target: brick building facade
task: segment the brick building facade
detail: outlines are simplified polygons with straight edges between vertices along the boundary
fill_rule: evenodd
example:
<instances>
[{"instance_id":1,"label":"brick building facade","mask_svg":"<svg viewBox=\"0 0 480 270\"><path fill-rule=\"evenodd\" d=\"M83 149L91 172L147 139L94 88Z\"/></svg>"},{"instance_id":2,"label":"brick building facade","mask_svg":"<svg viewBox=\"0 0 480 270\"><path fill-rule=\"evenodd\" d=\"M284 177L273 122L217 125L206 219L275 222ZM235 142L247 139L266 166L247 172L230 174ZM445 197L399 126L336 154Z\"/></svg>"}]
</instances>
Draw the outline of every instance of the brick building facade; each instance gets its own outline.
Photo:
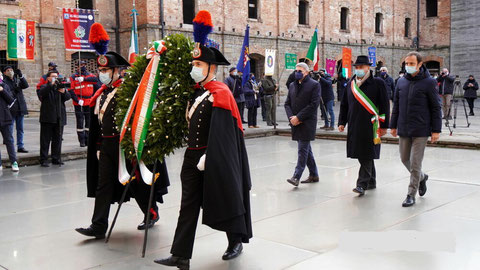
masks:
<instances>
[{"instance_id":1,"label":"brick building facade","mask_svg":"<svg viewBox=\"0 0 480 270\"><path fill-rule=\"evenodd\" d=\"M239 56L246 24L250 25L250 51L253 62L253 70L260 76L263 70L265 49L277 49L276 76L283 86L290 71L284 69L284 53L296 53L299 59L305 57L315 28L318 27L321 66L325 63L325 58L340 60L342 47L352 47L353 57L367 53L367 48L373 46L377 47L377 61L388 67L394 78L402 66L404 55L416 47L417 27L417 0L361 0L357 1L339 0L151 0L137 0L139 39L140 50L144 51L149 41L161 39L162 35L161 18L163 2L164 34L181 33L191 36L192 30L191 20L197 10L206 9L212 13L215 28L211 38L220 43L220 49L233 65L237 63ZM6 19L10 17L37 21L36 62L19 61L19 66L24 72L33 86L45 70L48 62L53 61L57 63L61 72L70 74L71 53L65 51L61 18L61 7L73 8L77 4L75 0L46 1L20 0L0 0L0 38L5 39ZM433 70L450 66L450 0L420 0L420 29L419 46L425 55L428 66ZM80 6L87 4L95 8L96 20L105 25L112 38L110 48L126 56L130 42L130 36L132 0L78 0ZM32 110L38 109L38 103L32 86L28 91L28 101ZM217 75L221 80L227 73L227 66ZM0 53L6 45L4 41L0 46ZM118 8L118 21L116 14L116 4Z\"/></svg>"}]
</instances>

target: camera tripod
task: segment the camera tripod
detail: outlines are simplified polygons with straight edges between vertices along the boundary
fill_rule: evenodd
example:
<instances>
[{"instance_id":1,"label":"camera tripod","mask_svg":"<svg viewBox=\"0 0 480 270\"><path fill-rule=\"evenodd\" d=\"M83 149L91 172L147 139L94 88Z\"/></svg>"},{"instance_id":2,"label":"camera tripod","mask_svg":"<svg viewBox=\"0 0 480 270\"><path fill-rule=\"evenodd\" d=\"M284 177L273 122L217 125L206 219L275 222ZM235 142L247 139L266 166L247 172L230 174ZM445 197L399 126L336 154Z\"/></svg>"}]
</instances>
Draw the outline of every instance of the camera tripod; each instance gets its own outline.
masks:
<instances>
[{"instance_id":1,"label":"camera tripod","mask_svg":"<svg viewBox=\"0 0 480 270\"><path fill-rule=\"evenodd\" d=\"M469 128L471 123L469 121L465 100L463 96L460 79L459 81L458 76L455 80L454 85L454 89L453 98L448 111L448 116L447 114L446 119L445 126L449 128L450 134L451 137L453 133L453 131L457 126L456 119L457 121L457 115L459 103L460 99L461 100L463 107L466 119L467 125L466 127ZM449 119L451 114L452 108L453 106L453 130L450 124L450 123Z\"/></svg>"}]
</instances>

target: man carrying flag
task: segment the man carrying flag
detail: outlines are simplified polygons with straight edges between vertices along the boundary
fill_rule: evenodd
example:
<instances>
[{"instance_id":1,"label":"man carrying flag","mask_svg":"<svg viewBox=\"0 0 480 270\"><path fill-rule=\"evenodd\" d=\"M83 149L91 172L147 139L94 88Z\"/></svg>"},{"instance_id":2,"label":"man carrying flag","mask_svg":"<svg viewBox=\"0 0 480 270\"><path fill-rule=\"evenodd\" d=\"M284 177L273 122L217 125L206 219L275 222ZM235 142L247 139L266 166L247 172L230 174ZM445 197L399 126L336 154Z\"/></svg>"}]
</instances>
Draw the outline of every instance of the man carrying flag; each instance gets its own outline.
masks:
<instances>
[{"instance_id":1,"label":"man carrying flag","mask_svg":"<svg viewBox=\"0 0 480 270\"><path fill-rule=\"evenodd\" d=\"M341 103L338 125L339 131L343 132L348 123L347 144L347 157L357 159L361 165L356 187L352 190L361 196L365 194L365 190L376 189L376 172L374 163L374 159L379 159L380 155L380 137L386 134L389 124L390 112L388 96L385 83L381 78L375 77L370 69L371 64L368 57L362 55L357 58L355 65L355 74L352 79L348 81Z\"/></svg>"}]
</instances>

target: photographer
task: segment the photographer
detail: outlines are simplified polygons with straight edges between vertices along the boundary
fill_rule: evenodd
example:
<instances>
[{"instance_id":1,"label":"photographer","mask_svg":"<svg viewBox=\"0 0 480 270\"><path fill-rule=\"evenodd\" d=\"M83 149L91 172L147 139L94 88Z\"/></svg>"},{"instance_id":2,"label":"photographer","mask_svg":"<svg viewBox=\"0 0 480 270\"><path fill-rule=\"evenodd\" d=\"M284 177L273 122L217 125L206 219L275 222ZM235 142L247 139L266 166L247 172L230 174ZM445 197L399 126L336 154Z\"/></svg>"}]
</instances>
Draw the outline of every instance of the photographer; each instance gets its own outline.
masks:
<instances>
[{"instance_id":1,"label":"photographer","mask_svg":"<svg viewBox=\"0 0 480 270\"><path fill-rule=\"evenodd\" d=\"M473 75L470 75L468 80L464 83L463 89L465 90L464 94L464 98L467 100L470 110L469 116L474 116L474 102L476 98L477 100L477 91L479 88L479 86L475 79Z\"/></svg>"},{"instance_id":2,"label":"photographer","mask_svg":"<svg viewBox=\"0 0 480 270\"><path fill-rule=\"evenodd\" d=\"M12 171L18 172L19 170L16 158L16 154L14 146L13 133L13 120L9 109L14 101L13 95L12 95L8 85L3 81L4 78L1 72L0 74L0 131L3 137L3 141L6 146L10 161L12 165ZM2 170L1 157L0 158L0 171Z\"/></svg>"},{"instance_id":3,"label":"photographer","mask_svg":"<svg viewBox=\"0 0 480 270\"><path fill-rule=\"evenodd\" d=\"M325 69L321 69L319 73L319 81L321 85L322 92L321 96L323 104L321 107L324 112L325 118L325 126L321 128L329 131L334 129L335 116L333 106L334 108L334 95L331 76L327 74ZM330 122L328 116L330 116Z\"/></svg>"},{"instance_id":4,"label":"photographer","mask_svg":"<svg viewBox=\"0 0 480 270\"><path fill-rule=\"evenodd\" d=\"M71 87L59 78L59 74L57 70L52 70L47 73L47 83L42 86L37 92L38 97L41 102L40 115L41 130L40 131L40 162L42 167L49 167L48 160L48 153L51 142L51 151L52 163L58 165L62 165L61 158L61 147L63 128L66 124L67 120L66 116L65 101L70 100L70 94L65 89Z\"/></svg>"},{"instance_id":5,"label":"photographer","mask_svg":"<svg viewBox=\"0 0 480 270\"><path fill-rule=\"evenodd\" d=\"M29 153L24 147L23 139L24 133L23 125L24 127L24 116L28 114L27 107L23 92L23 89L27 89L29 85L25 78L23 76L22 72L18 68L15 72L11 66L6 66L3 70L4 77L4 81L9 87L15 101L10 109L13 120L16 127L17 145L17 152L22 153ZM12 134L13 132L13 124L12 126Z\"/></svg>"},{"instance_id":6,"label":"photographer","mask_svg":"<svg viewBox=\"0 0 480 270\"><path fill-rule=\"evenodd\" d=\"M439 84L439 93L442 99L442 104L443 118L446 119L451 119L450 112L450 107L454 88L454 84L455 78L453 75L450 75L448 69L444 68L441 73L439 77L438 76L437 81Z\"/></svg>"}]
</instances>

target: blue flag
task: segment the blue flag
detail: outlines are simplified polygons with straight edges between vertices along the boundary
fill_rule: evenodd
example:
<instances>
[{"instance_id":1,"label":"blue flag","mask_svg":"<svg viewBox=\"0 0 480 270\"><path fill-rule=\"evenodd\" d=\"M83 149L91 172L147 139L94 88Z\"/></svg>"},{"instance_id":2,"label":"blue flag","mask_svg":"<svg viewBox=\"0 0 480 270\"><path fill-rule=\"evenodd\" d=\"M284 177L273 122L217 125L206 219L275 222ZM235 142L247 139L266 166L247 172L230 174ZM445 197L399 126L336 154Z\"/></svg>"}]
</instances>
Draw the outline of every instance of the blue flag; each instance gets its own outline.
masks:
<instances>
[{"instance_id":1,"label":"blue flag","mask_svg":"<svg viewBox=\"0 0 480 270\"><path fill-rule=\"evenodd\" d=\"M245 31L245 35L243 44L239 60L237 66L237 68L238 72L242 72L243 73L242 80L242 88L247 81L248 81L250 72L250 68L249 47L249 26L248 24Z\"/></svg>"}]
</instances>

